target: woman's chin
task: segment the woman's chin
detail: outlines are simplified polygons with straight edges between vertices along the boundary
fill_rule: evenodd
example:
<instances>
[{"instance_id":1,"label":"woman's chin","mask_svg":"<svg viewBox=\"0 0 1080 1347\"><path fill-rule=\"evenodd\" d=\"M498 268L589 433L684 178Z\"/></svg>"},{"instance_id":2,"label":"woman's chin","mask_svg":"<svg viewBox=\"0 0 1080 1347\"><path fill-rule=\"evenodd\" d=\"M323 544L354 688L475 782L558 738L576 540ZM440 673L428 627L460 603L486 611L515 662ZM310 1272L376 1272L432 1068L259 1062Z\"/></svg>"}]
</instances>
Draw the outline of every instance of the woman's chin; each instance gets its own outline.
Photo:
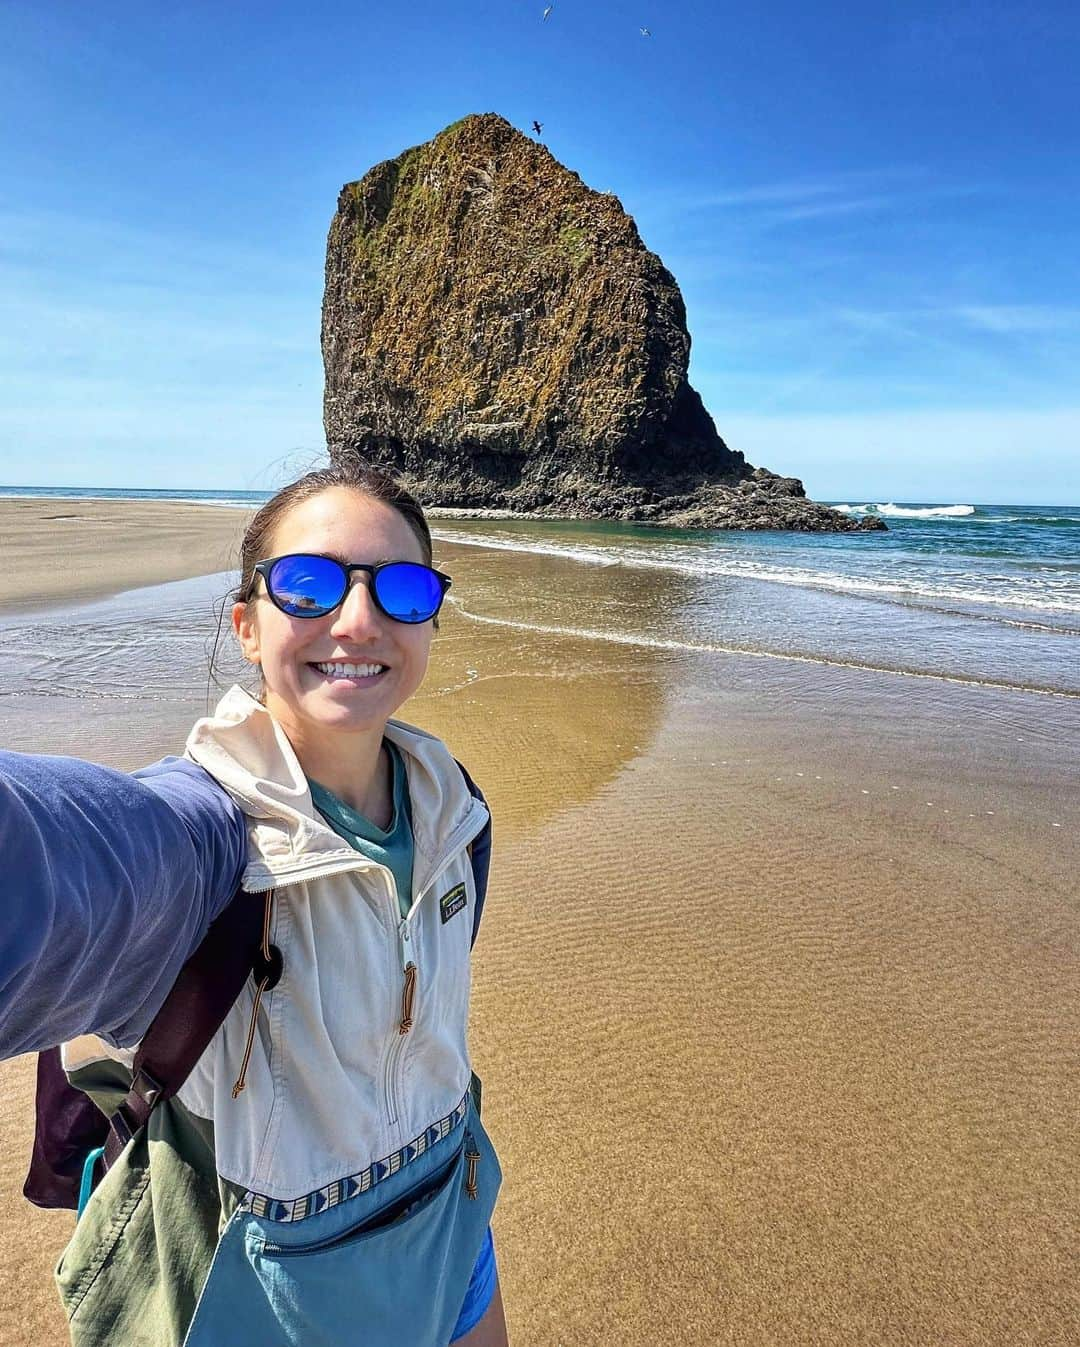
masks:
<instances>
[{"instance_id":1,"label":"woman's chin","mask_svg":"<svg viewBox=\"0 0 1080 1347\"><path fill-rule=\"evenodd\" d=\"M350 695L337 687L318 686L304 689L294 700L267 693L266 707L286 732L294 744L325 734L348 734L381 731L392 712L383 702L364 695Z\"/></svg>"}]
</instances>

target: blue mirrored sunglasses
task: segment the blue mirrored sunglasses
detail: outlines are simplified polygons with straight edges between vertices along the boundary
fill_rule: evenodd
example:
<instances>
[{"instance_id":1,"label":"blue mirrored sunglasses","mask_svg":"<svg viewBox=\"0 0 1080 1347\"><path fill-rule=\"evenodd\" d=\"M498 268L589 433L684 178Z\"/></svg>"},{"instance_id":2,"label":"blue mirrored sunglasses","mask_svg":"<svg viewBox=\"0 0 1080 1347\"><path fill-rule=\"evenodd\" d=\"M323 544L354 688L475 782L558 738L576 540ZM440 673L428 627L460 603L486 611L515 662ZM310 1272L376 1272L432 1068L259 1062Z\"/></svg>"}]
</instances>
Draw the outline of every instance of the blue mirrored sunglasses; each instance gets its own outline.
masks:
<instances>
[{"instance_id":1,"label":"blue mirrored sunglasses","mask_svg":"<svg viewBox=\"0 0 1080 1347\"><path fill-rule=\"evenodd\" d=\"M429 620L437 614L451 581L449 576L426 565L407 561L389 561L374 565L354 563L344 564L334 558L316 554L290 554L258 561L252 570L263 577L271 601L283 612L296 618L322 618L343 604L354 571L364 571L371 576L370 591L377 608L394 621L415 624Z\"/></svg>"}]
</instances>

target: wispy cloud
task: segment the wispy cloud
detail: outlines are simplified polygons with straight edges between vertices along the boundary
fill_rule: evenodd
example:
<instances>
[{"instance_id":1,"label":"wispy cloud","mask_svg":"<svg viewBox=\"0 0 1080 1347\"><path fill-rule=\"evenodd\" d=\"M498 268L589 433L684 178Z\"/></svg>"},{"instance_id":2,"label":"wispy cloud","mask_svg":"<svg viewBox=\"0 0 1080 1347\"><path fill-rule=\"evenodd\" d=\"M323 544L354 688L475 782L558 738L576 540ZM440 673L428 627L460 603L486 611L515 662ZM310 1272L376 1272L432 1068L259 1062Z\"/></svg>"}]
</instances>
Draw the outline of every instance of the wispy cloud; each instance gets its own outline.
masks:
<instances>
[{"instance_id":1,"label":"wispy cloud","mask_svg":"<svg viewBox=\"0 0 1080 1347\"><path fill-rule=\"evenodd\" d=\"M1080 331L1080 308L1027 305L974 305L959 305L951 309L937 311L943 316L953 316L958 320L984 332L1008 336L1042 333L1063 333Z\"/></svg>"},{"instance_id":2,"label":"wispy cloud","mask_svg":"<svg viewBox=\"0 0 1080 1347\"><path fill-rule=\"evenodd\" d=\"M773 213L774 220L788 222L831 216L849 215L892 209L898 200L895 195L870 196L824 199L803 204L794 204Z\"/></svg>"},{"instance_id":3,"label":"wispy cloud","mask_svg":"<svg viewBox=\"0 0 1080 1347\"><path fill-rule=\"evenodd\" d=\"M318 270L302 276L296 258L275 257L272 240L249 247L245 239L177 235L166 227L80 217L75 211L0 210L0 296L6 320L0 330L0 434L6 477L35 481L53 462L61 480L78 481L110 473L113 481L238 482L248 471L245 454L259 463L298 444L316 446L321 442Z\"/></svg>"},{"instance_id":4,"label":"wispy cloud","mask_svg":"<svg viewBox=\"0 0 1080 1347\"><path fill-rule=\"evenodd\" d=\"M984 303L877 308L822 304L799 308L773 308L758 312L726 306L699 305L694 311L694 338L705 342L737 331L740 341L809 341L838 331L856 334L864 339L916 344L931 341L970 341L974 337L1062 337L1068 341L1080 334L1080 308L1066 306L1008 305Z\"/></svg>"},{"instance_id":5,"label":"wispy cloud","mask_svg":"<svg viewBox=\"0 0 1080 1347\"><path fill-rule=\"evenodd\" d=\"M849 189L852 180L850 175L845 177L820 177L812 179L786 180L705 194L683 204L702 209L725 206L789 206L803 202L811 202L827 198Z\"/></svg>"},{"instance_id":6,"label":"wispy cloud","mask_svg":"<svg viewBox=\"0 0 1080 1347\"><path fill-rule=\"evenodd\" d=\"M1074 504L1080 497L1080 471L1076 449L1080 439L1080 405L1038 410L973 405L959 408L822 414L717 415L717 425L729 444L744 451L751 462L802 478L811 497L827 500L938 500L945 502L986 503L990 501Z\"/></svg>"},{"instance_id":7,"label":"wispy cloud","mask_svg":"<svg viewBox=\"0 0 1080 1347\"><path fill-rule=\"evenodd\" d=\"M50 400L66 374L76 372L97 382L98 400L164 382L198 400L210 388L231 382L239 389L256 385L268 392L283 383L295 388L317 376L319 316L317 279L294 284L295 261L279 263L265 248L232 247L215 239L182 238L148 227L82 217L53 210L0 211L0 293L6 320L0 331L0 364L5 372L50 389Z\"/></svg>"},{"instance_id":8,"label":"wispy cloud","mask_svg":"<svg viewBox=\"0 0 1080 1347\"><path fill-rule=\"evenodd\" d=\"M703 396L711 385L716 407L740 408L747 413L804 412L847 409L942 407L973 400L988 404L1035 407L1052 405L1075 389L1074 370L1080 362L1080 308L982 303L878 307L821 303L810 306L740 310L730 306L706 307L696 315L691 376Z\"/></svg>"},{"instance_id":9,"label":"wispy cloud","mask_svg":"<svg viewBox=\"0 0 1080 1347\"><path fill-rule=\"evenodd\" d=\"M868 214L934 199L965 198L988 191L984 184L941 181L920 168L897 166L845 172L735 186L689 194L677 188L642 203L661 212L668 206L682 213L724 211L770 225L832 216Z\"/></svg>"},{"instance_id":10,"label":"wispy cloud","mask_svg":"<svg viewBox=\"0 0 1080 1347\"><path fill-rule=\"evenodd\" d=\"M1037 305L1009 305L985 303L960 303L949 305L931 305L881 309L839 308L823 315L851 328L862 332L918 341L930 339L953 340L960 334L960 339L970 341L972 336L996 336L1004 338L1059 335L1068 339L1080 332L1080 307Z\"/></svg>"},{"instance_id":11,"label":"wispy cloud","mask_svg":"<svg viewBox=\"0 0 1080 1347\"><path fill-rule=\"evenodd\" d=\"M99 282L107 280L172 284L176 288L215 289L225 282L233 289L264 283L267 275L273 275L276 286L312 285L310 267L293 252L278 251L264 241L244 236L242 245L231 238L222 240L209 231L204 237L194 237L173 227L145 225L46 208L16 210L0 208L0 262L10 278L21 272L39 284L56 276Z\"/></svg>"}]
</instances>

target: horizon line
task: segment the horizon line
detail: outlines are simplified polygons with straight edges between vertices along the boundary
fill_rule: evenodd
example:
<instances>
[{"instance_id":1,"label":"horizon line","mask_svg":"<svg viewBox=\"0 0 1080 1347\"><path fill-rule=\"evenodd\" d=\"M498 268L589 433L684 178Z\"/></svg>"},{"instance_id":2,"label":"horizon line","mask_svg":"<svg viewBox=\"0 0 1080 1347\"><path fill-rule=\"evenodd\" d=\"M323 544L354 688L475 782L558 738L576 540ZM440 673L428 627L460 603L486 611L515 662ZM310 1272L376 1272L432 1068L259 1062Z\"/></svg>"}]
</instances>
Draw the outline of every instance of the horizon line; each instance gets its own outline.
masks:
<instances>
[{"instance_id":1,"label":"horizon line","mask_svg":"<svg viewBox=\"0 0 1080 1347\"><path fill-rule=\"evenodd\" d=\"M904 506L942 506L969 505L973 508L987 507L1000 508L1047 509L1051 508L1080 509L1080 502L1072 504L1049 501L1023 503L1012 500L990 501L900 498L885 493L851 492L844 498L829 499L809 495L807 499L829 506L860 503L880 505L889 504ZM119 487L93 485L89 486L25 484L6 483L0 485L0 499L7 492L31 493L38 491L53 493L67 491L84 493L105 492L120 494L133 491L192 495L197 494L264 495L271 498L280 488L272 490L247 488L179 487L145 487L130 485ZM884 500L877 499L882 495L886 496Z\"/></svg>"}]
</instances>

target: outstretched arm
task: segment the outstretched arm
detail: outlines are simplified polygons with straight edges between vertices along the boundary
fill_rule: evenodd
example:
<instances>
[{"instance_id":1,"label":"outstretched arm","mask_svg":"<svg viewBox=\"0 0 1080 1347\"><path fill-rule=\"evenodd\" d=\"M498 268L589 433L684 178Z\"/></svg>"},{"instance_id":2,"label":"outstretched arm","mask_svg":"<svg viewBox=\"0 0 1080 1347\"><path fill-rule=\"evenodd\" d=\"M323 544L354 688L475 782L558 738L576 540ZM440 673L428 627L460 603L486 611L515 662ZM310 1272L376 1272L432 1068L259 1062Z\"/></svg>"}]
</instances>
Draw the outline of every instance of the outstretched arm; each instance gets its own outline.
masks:
<instances>
[{"instance_id":1,"label":"outstretched arm","mask_svg":"<svg viewBox=\"0 0 1080 1347\"><path fill-rule=\"evenodd\" d=\"M83 1033L101 1033L120 1045L135 1043L144 1033L182 966L237 889L247 853L243 816L222 789L197 764L168 758L132 776L75 759L0 752L0 1058L46 1048Z\"/></svg>"}]
</instances>

